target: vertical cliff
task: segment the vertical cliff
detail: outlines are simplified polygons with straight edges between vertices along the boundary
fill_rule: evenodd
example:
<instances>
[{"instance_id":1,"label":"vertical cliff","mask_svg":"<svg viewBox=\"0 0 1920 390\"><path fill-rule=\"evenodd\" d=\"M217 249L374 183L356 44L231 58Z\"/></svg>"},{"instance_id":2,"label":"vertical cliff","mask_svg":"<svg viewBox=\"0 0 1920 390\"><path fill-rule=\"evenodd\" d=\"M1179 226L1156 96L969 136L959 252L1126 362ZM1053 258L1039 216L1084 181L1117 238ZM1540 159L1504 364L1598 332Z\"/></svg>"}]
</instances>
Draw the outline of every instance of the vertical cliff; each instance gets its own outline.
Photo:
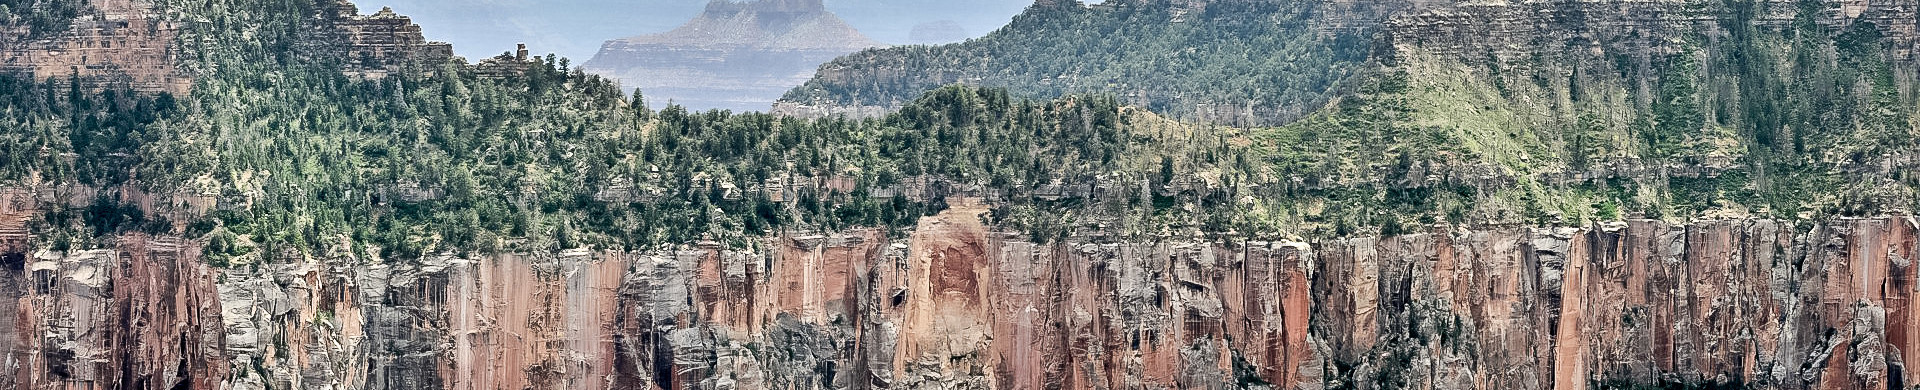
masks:
<instances>
[{"instance_id":1,"label":"vertical cliff","mask_svg":"<svg viewBox=\"0 0 1920 390\"><path fill-rule=\"evenodd\" d=\"M140 389L215 388L231 374L226 355L218 348L227 329L221 322L221 307L214 284L215 272L197 260L197 251L174 238L125 237L117 248L66 252L9 253L0 258L0 308L6 315L0 319L0 356L6 356L8 375L0 376L0 385L16 388L49 389L85 387Z\"/></svg>"},{"instance_id":2,"label":"vertical cliff","mask_svg":"<svg viewBox=\"0 0 1920 390\"><path fill-rule=\"evenodd\" d=\"M196 249L166 237L125 236L114 249L75 252L11 245L0 268L1 352L11 362L5 385L24 388L103 386L122 388L924 388L1591 388L1682 385L1839 389L1903 387L1920 379L1904 363L1920 350L1914 299L1916 224L1908 217L1797 223L1767 220L1633 221L1576 228L1460 227L1406 235L1291 243L1166 237L1124 240L1094 235L1039 245L981 224L977 203L956 198L952 209L926 220L900 240L873 232L778 237L739 250L701 244L670 251L627 253L581 250L526 256L438 257L411 264L348 256L218 270L204 266Z\"/></svg>"}]
</instances>

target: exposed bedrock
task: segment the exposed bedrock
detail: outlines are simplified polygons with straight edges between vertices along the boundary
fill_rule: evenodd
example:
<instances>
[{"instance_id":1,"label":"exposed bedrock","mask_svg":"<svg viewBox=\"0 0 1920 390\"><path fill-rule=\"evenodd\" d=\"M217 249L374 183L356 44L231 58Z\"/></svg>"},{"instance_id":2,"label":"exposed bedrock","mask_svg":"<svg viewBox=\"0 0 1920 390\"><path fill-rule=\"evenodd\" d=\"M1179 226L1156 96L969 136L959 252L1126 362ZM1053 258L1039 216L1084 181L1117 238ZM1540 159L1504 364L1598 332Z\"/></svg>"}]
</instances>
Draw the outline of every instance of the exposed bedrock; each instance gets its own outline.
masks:
<instances>
[{"instance_id":1,"label":"exposed bedrock","mask_svg":"<svg viewBox=\"0 0 1920 390\"><path fill-rule=\"evenodd\" d=\"M959 202L898 240L876 231L784 235L741 250L700 245L646 254L578 250L536 256L440 257L411 263L347 257L219 270L202 265L195 246L164 238L126 237L115 250L57 252L17 247L0 262L0 351L6 362L0 388L549 388L782 389L841 388L1436 388L1578 389L1633 385L1741 384L1763 388L1904 388L1920 379L1904 362L1920 354L1913 218L1881 218L1798 224L1761 220L1614 223L1584 228L1479 227L1315 243L1231 242L1173 237L1133 240L1086 236L1040 245L981 224L982 205Z\"/></svg>"},{"instance_id":2,"label":"exposed bedrock","mask_svg":"<svg viewBox=\"0 0 1920 390\"><path fill-rule=\"evenodd\" d=\"M230 373L226 355L219 347L224 331L212 270L198 261L197 245L182 245L181 240L126 237L116 248L58 253L43 251L0 254L0 363L0 388L29 389L109 388L114 389L148 389L217 388Z\"/></svg>"}]
</instances>

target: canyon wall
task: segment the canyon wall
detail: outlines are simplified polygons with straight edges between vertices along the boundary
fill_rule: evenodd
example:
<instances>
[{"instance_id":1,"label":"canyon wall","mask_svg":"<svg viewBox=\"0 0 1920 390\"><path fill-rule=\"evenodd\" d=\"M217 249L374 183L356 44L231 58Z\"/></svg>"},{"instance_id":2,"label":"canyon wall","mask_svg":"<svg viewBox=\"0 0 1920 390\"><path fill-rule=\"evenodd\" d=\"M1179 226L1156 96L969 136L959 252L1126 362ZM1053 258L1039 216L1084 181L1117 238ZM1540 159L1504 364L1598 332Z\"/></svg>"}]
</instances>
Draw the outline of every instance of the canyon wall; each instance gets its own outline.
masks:
<instances>
[{"instance_id":1,"label":"canyon wall","mask_svg":"<svg viewBox=\"0 0 1920 390\"><path fill-rule=\"evenodd\" d=\"M191 86L191 79L177 69L178 54L170 49L179 30L178 24L164 18L150 0L104 0L90 2L87 10L73 20L69 31L38 37L26 25L0 22L0 73L28 74L37 79L80 77L91 83L123 84L137 91L183 93Z\"/></svg>"},{"instance_id":2,"label":"canyon wall","mask_svg":"<svg viewBox=\"0 0 1920 390\"><path fill-rule=\"evenodd\" d=\"M1902 388L1920 379L1903 361L1920 353L1913 218L1875 218L1799 224L1765 220L1699 221L1683 224L1644 220L1577 228L1475 227L1314 243L1080 236L1041 245L981 224L979 203L957 199L952 209L924 220L902 239L873 231L783 236L731 250L712 243L644 253L575 250L531 256L439 257L409 263L341 254L298 262L211 268L199 260L196 243L175 238L128 236L109 249L56 251L32 247L20 229L4 230L9 247L0 268L0 354L7 362L0 388L661 388L665 389L932 388L1556 388L1727 384L1790 389ZM25 220L15 207L0 227Z\"/></svg>"},{"instance_id":3,"label":"canyon wall","mask_svg":"<svg viewBox=\"0 0 1920 390\"><path fill-rule=\"evenodd\" d=\"M1762 31L1788 31L1805 15L1805 21L1842 31L1864 23L1879 31L1891 57L1909 60L1920 45L1920 7L1910 0L1837 0L1811 3L1791 0L1762 0L1746 2L1710 2L1691 0L1659 0L1626 2L1563 1L1461 1L1403 5L1385 20L1384 37L1398 52L1439 53L1474 63L1495 59L1516 64L1537 56L1555 58L1604 53L1650 56L1667 55L1689 51L1688 45L1699 46L1728 39L1732 28L1749 27Z\"/></svg>"}]
</instances>

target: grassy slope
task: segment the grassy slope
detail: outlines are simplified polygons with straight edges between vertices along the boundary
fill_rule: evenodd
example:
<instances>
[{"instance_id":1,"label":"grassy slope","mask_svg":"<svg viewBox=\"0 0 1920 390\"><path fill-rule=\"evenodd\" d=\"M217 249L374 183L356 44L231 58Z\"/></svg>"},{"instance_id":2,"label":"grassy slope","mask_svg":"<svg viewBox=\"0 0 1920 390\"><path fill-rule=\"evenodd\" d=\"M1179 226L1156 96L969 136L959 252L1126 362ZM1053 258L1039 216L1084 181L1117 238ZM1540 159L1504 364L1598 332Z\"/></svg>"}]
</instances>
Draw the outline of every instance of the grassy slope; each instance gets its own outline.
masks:
<instances>
[{"instance_id":1,"label":"grassy slope","mask_svg":"<svg viewBox=\"0 0 1920 390\"><path fill-rule=\"evenodd\" d=\"M1714 43L1682 42L1678 54L1649 58L1645 67L1620 66L1616 58L1636 53L1554 53L1545 58L1486 62L1428 53L1415 46L1402 47L1394 65L1375 68L1362 90L1295 124L1256 131L1260 153L1275 173L1325 187L1275 199L1278 203L1303 205L1293 221L1308 231L1350 225L1390 226L1444 220L1473 223L1572 223L1637 215L1672 218L1758 215L1795 218L1901 212L1913 206L1915 177L1890 164L1914 154L1913 98L1910 66L1887 58L1870 25L1836 29L1809 22L1781 31L1745 31L1744 35ZM1399 173L1428 164L1457 169L1426 175L1430 182ZM1451 187L1462 177L1481 179L1472 190Z\"/></svg>"}]
</instances>

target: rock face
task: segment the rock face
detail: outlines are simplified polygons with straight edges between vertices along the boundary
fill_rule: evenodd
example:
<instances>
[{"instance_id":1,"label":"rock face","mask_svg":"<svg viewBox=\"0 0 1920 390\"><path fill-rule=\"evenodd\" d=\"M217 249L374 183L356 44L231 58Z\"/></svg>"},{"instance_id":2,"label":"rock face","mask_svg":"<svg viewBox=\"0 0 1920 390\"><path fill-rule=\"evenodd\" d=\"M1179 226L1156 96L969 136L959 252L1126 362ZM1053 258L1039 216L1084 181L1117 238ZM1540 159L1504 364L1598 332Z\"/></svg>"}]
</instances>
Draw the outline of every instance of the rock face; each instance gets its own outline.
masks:
<instances>
[{"instance_id":1,"label":"rock face","mask_svg":"<svg viewBox=\"0 0 1920 390\"><path fill-rule=\"evenodd\" d=\"M332 18L338 27L343 39L345 57L348 73L371 77L382 77L395 67L411 64L437 64L453 58L452 46L447 43L426 40L420 26L413 23L409 17L396 14L391 8L384 8L370 15L359 15L356 8L350 3L342 1L338 9L340 13Z\"/></svg>"},{"instance_id":2,"label":"rock face","mask_svg":"<svg viewBox=\"0 0 1920 390\"><path fill-rule=\"evenodd\" d=\"M0 352L8 362L0 379L0 386L19 389L100 388L152 389L185 388L216 388L230 373L225 353L219 347L226 328L222 324L214 272L198 260L197 245L170 238L125 237L117 248L64 252L9 253L0 258L0 323Z\"/></svg>"},{"instance_id":3,"label":"rock face","mask_svg":"<svg viewBox=\"0 0 1920 390\"><path fill-rule=\"evenodd\" d=\"M1745 25L1764 30L1782 30L1790 27L1805 7L1821 7L1811 22L1841 28L1867 23L1883 34L1893 57L1910 59L1917 46L1916 31L1920 30L1919 5L1909 0L1834 0L1810 3L1790 0L1767 0L1714 4L1682 0L1631 2L1527 1L1510 2L1460 1L1431 4L1400 4L1397 13L1386 22L1389 41L1400 49L1457 56L1478 62L1492 57L1513 62L1533 55L1564 56L1603 51L1611 53L1668 54L1680 51L1691 33L1725 37L1728 26Z\"/></svg>"},{"instance_id":4,"label":"rock face","mask_svg":"<svg viewBox=\"0 0 1920 390\"><path fill-rule=\"evenodd\" d=\"M178 70L176 53L168 51L179 29L174 22L164 20L149 0L105 0L90 2L91 8L74 19L68 31L35 38L26 25L0 23L0 72L27 75L41 79L77 76L92 84L125 85L137 91L185 93L192 81Z\"/></svg>"},{"instance_id":5,"label":"rock face","mask_svg":"<svg viewBox=\"0 0 1920 390\"><path fill-rule=\"evenodd\" d=\"M138 92L186 94L192 85L193 77L181 68L180 49L174 44L182 31L180 21L169 19L157 4L149 0L105 0L89 2L90 9L75 18L67 31L39 37L31 33L26 25L0 22L0 73L26 75L38 79L77 77L90 86L125 86ZM346 73L368 77L381 77L398 66L444 62L454 58L450 43L426 41L419 25L387 8L370 15L359 15L352 3L342 0L332 8L336 13L325 17L334 25L324 33L333 35L340 43L338 54L343 60Z\"/></svg>"},{"instance_id":6,"label":"rock face","mask_svg":"<svg viewBox=\"0 0 1920 390\"><path fill-rule=\"evenodd\" d=\"M1915 219L1898 217L1797 224L1766 220L1610 223L1581 228L1462 227L1393 237L1362 237L1314 243L1082 236L1040 245L982 224L978 201L959 199L900 240L872 231L776 237L743 250L704 245L640 253L577 250L529 256L440 257L409 264L348 256L221 270L203 266L193 243L165 237L124 237L111 249L60 252L26 246L19 230L8 230L0 279L0 354L8 363L0 385L15 388L591 388L734 389L809 388L1555 388L1731 384L1784 389L1904 388L1920 378L1904 361L1920 355L1920 302L1916 302Z\"/></svg>"},{"instance_id":7,"label":"rock face","mask_svg":"<svg viewBox=\"0 0 1920 390\"><path fill-rule=\"evenodd\" d=\"M614 78L629 88L638 88L654 102L672 101L693 109L767 110L781 94L807 80L821 63L866 48L885 46L871 40L826 10L821 0L760 0L742 3L716 0L700 15L683 26L664 33L606 41L596 56L581 67L585 70Z\"/></svg>"}]
</instances>

